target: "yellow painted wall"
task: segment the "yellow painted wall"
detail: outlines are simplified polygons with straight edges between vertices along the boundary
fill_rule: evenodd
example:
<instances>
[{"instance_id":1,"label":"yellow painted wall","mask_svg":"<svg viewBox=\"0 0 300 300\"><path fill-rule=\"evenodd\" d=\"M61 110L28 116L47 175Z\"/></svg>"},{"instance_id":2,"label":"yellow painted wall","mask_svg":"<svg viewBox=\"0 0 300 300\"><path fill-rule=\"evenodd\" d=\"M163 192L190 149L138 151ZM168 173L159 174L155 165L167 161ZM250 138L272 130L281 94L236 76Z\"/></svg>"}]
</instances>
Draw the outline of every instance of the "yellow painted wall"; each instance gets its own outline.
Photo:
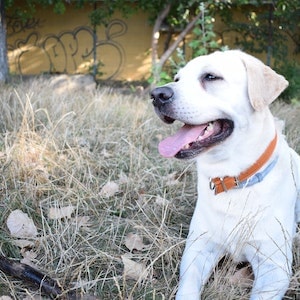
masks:
<instances>
[{"instance_id":1,"label":"yellow painted wall","mask_svg":"<svg viewBox=\"0 0 300 300\"><path fill-rule=\"evenodd\" d=\"M77 9L68 4L66 12L62 15L55 14L51 8L38 8L34 21L30 20L28 24L22 25L15 20L8 18L8 54L11 74L17 74L66 73L72 74L81 72L87 72L93 62L93 32L88 15L93 9L93 5L86 5L84 9ZM148 16L142 12L125 19L119 12L114 15L111 22L106 30L102 27L97 29L97 58L103 65L99 70L103 73L100 79L131 80L143 80L149 76L151 68L151 56L150 52L152 28L148 21ZM234 45L234 36L230 33L223 35L225 44ZM223 30L223 25L217 18L215 28L217 32ZM300 61L299 56L292 56L288 59ZM259 57L265 62L267 56L262 53ZM163 47L163 40L160 40L160 51Z\"/></svg>"},{"instance_id":2,"label":"yellow painted wall","mask_svg":"<svg viewBox=\"0 0 300 300\"><path fill-rule=\"evenodd\" d=\"M43 9L39 8L36 15L37 23L34 28L26 28L26 26L19 32L13 32L12 28L20 28L20 25L13 25L13 20L8 19L8 54L11 74L18 74L63 73L73 73L85 71L90 67L93 61L93 56L92 51L93 43L92 28L89 21L88 15L92 10L92 6L87 6L83 9L76 9L69 6L63 15L58 15L52 12L51 8ZM97 48L97 57L103 65L99 70L104 73L101 78L109 78L121 80L140 80L146 78L149 74L151 62L149 52L151 41L152 28L148 23L148 17L143 13L139 13L126 18L119 14L115 14L109 26L106 30L102 27L97 28L98 45Z\"/></svg>"}]
</instances>

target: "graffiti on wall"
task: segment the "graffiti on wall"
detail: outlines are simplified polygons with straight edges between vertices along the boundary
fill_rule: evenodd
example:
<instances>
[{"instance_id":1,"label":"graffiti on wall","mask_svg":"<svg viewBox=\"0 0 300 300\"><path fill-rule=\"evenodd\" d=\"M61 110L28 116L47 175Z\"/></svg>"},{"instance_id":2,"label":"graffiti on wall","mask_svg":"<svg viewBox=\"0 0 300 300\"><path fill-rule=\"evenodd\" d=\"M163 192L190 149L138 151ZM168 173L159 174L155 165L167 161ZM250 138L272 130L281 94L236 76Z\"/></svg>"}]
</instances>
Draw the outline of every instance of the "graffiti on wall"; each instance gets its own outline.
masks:
<instances>
[{"instance_id":1,"label":"graffiti on wall","mask_svg":"<svg viewBox=\"0 0 300 300\"><path fill-rule=\"evenodd\" d=\"M124 35L127 31L127 24L121 20L116 19L111 21L105 29L102 39L94 33L93 29L87 26L80 26L71 30L62 32L58 34L49 34L43 37L36 29L39 23L38 20L34 22L29 23L35 30L25 35L20 39L15 40L13 44L8 44L8 50L10 65L14 67L15 72L22 75L28 74L32 74L34 70L39 70L39 73L91 73L96 70L97 74L103 79L112 79L122 71L125 61L125 53L123 48L116 38ZM19 32L23 31L16 25L11 31Z\"/></svg>"}]
</instances>

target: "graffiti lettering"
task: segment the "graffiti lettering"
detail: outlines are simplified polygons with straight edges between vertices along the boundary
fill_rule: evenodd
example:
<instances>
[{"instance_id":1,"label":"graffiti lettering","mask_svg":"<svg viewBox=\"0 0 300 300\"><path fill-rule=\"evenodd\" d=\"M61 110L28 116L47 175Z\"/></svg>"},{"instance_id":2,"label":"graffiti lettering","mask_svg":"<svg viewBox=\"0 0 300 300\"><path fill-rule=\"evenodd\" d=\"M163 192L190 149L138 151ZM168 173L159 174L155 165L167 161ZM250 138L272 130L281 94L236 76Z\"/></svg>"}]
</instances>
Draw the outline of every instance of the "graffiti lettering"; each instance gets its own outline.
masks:
<instances>
[{"instance_id":1,"label":"graffiti lettering","mask_svg":"<svg viewBox=\"0 0 300 300\"><path fill-rule=\"evenodd\" d=\"M38 31L30 32L25 38L16 40L13 45L8 44L8 50L10 65L13 65L16 73L23 75L38 69L40 73L82 73L91 72L94 65L98 68L97 73L102 75L102 79L111 79L121 72L124 65L125 56L124 47L115 39L127 33L127 25L121 20L116 19L110 22L106 28L104 34L104 38L100 40L99 36L94 34L93 29L87 26L81 26L69 31L64 31L58 34L50 34L42 37Z\"/></svg>"}]
</instances>

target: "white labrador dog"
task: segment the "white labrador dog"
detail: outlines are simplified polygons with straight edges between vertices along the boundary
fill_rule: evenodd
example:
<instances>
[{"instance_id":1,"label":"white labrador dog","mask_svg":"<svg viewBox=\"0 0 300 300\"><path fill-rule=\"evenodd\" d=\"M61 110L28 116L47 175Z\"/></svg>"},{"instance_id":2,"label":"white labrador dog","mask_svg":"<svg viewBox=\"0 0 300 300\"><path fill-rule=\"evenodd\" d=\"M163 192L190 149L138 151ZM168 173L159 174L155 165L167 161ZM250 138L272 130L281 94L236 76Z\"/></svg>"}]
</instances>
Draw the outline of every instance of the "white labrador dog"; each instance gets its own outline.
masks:
<instances>
[{"instance_id":1,"label":"white labrador dog","mask_svg":"<svg viewBox=\"0 0 300 300\"><path fill-rule=\"evenodd\" d=\"M256 58L237 50L218 52L193 59L176 75L175 81L155 89L150 93L155 110L164 122L171 123L177 120L185 124L174 136L167 138L160 143L159 150L162 156L183 159L193 158L197 161L198 181L198 199L192 220L180 269L180 281L176 299L192 300L200 298L201 292L214 267L225 254L230 254L236 261L247 261L251 264L255 278L250 299L282 299L289 285L292 260L292 241L296 226L300 219L300 157L287 144L284 137L279 130L268 107L289 84L286 80Z\"/></svg>"}]
</instances>

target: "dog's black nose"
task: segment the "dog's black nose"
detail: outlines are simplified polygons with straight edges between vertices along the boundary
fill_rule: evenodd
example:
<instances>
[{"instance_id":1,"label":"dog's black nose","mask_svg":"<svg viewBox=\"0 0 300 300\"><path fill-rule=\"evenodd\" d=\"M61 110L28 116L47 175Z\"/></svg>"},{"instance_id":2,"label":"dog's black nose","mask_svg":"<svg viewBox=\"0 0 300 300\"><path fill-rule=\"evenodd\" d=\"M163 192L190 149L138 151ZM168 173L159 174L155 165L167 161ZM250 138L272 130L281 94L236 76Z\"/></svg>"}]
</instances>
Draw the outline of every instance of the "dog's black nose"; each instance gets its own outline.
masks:
<instances>
[{"instance_id":1,"label":"dog's black nose","mask_svg":"<svg viewBox=\"0 0 300 300\"><path fill-rule=\"evenodd\" d=\"M151 98L154 101L152 102L154 106L159 108L167 103L172 102L174 93L172 89L170 87L162 86L164 87L159 87L154 89L150 94Z\"/></svg>"}]
</instances>

